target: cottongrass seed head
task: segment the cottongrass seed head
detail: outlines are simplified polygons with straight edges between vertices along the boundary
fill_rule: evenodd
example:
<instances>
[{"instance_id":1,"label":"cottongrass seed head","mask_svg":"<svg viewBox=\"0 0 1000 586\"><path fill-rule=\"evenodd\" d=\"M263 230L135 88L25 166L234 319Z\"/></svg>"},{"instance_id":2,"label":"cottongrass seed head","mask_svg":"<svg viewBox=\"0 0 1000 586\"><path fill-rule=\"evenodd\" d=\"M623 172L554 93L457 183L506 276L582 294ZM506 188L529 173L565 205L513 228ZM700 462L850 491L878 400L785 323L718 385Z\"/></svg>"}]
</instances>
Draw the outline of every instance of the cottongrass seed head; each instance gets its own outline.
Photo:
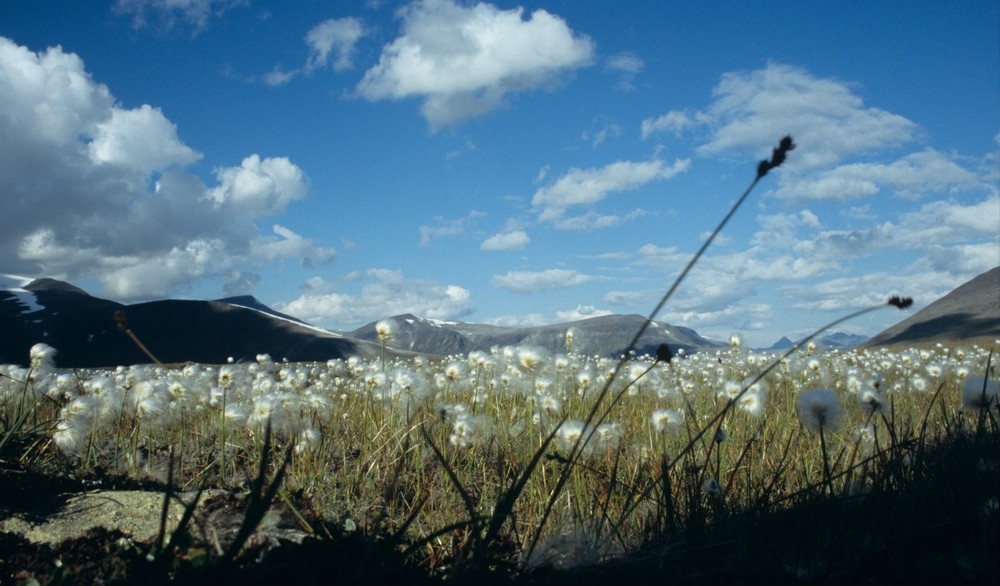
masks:
<instances>
[{"instance_id":1,"label":"cottongrass seed head","mask_svg":"<svg viewBox=\"0 0 1000 586\"><path fill-rule=\"evenodd\" d=\"M998 384L996 380L986 380L985 377L977 376L969 376L963 381L962 390L962 402L964 408L974 410L998 408Z\"/></svg>"},{"instance_id":2,"label":"cottongrass seed head","mask_svg":"<svg viewBox=\"0 0 1000 586\"><path fill-rule=\"evenodd\" d=\"M816 388L800 394L796 402L798 417L802 425L815 431L829 431L836 430L841 424L843 411L840 403L835 393L829 389L821 388Z\"/></svg>"},{"instance_id":3,"label":"cottongrass seed head","mask_svg":"<svg viewBox=\"0 0 1000 586\"><path fill-rule=\"evenodd\" d=\"M684 419L684 415L683 411L668 409L659 409L654 411L650 417L650 422L656 432L662 432L677 429L682 426Z\"/></svg>"}]
</instances>

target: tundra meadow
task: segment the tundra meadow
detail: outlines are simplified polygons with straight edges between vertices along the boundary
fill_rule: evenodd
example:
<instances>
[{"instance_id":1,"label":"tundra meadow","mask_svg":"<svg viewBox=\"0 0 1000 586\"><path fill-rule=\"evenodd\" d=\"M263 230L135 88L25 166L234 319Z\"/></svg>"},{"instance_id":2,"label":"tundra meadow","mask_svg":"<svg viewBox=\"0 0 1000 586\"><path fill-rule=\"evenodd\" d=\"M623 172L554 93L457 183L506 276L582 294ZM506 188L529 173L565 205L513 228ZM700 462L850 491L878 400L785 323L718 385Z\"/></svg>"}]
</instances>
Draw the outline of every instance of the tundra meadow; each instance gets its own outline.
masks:
<instances>
[{"instance_id":1,"label":"tundra meadow","mask_svg":"<svg viewBox=\"0 0 1000 586\"><path fill-rule=\"evenodd\" d=\"M264 560L295 548L252 538L267 509L279 509L293 520L312 556L280 570L307 583L328 578L369 583L404 575L406 579L596 583L618 578L646 582L708 583L722 579L800 581L812 583L930 581L958 576L977 583L996 580L1000 486L998 479L998 368L993 344L939 344L916 348L825 351L809 341L783 352L749 350L734 335L727 349L684 355L662 345L656 356L595 357L578 354L578 333L568 330L561 348L517 346L442 358L400 357L391 350L395 324L384 320L376 328L385 350L379 358L284 364L263 354L253 363L150 365L68 371L54 367L58 349L36 344L28 367L0 366L0 457L31 468L156 482L168 500L180 500L188 512L179 527L146 544L120 536L102 551L123 560L107 581L265 580ZM204 530L195 512L197 502L210 487L232 494L244 522L231 533ZM28 579L82 583L83 574L55 566ZM792 149L789 138L758 169L758 181ZM893 297L884 308L904 308L908 300ZM365 547L347 549L352 538Z\"/></svg>"}]
</instances>

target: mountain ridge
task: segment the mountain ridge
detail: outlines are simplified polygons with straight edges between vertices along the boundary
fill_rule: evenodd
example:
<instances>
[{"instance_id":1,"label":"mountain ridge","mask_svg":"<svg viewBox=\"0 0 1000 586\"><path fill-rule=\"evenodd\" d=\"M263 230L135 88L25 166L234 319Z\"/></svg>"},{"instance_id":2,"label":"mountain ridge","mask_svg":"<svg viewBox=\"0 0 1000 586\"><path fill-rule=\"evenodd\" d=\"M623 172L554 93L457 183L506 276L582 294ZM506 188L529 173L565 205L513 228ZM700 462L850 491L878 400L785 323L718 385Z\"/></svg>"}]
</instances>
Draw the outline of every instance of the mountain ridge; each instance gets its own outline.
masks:
<instances>
[{"instance_id":1,"label":"mountain ridge","mask_svg":"<svg viewBox=\"0 0 1000 586\"><path fill-rule=\"evenodd\" d=\"M62 367L103 367L151 362L149 358L116 326L115 314L122 311L131 329L161 361L217 363L255 360L258 354L270 354L273 359L304 362L359 356L366 358L381 356L383 348L374 321L349 332L330 331L274 310L249 295L207 301L166 299L128 305L95 297L75 285L50 278L33 279L0 274L0 327L6 334L0 338L0 363L26 364L31 346L44 341L58 350L56 364ZM598 316L570 322L523 328L423 318L410 314L402 314L384 319L394 327L386 347L392 356L449 356L513 345L529 345L555 353L571 351L589 355L620 356L647 319L638 314ZM1000 266L974 278L911 316L869 339L837 332L817 339L823 348L875 347L940 340L992 340L1000 338ZM655 355L659 344L668 344L675 353L725 348L729 344L702 337L693 329L654 320L633 349L634 355ZM785 349L795 345L786 335L769 349ZM568 348L566 334L571 331L575 334Z\"/></svg>"}]
</instances>

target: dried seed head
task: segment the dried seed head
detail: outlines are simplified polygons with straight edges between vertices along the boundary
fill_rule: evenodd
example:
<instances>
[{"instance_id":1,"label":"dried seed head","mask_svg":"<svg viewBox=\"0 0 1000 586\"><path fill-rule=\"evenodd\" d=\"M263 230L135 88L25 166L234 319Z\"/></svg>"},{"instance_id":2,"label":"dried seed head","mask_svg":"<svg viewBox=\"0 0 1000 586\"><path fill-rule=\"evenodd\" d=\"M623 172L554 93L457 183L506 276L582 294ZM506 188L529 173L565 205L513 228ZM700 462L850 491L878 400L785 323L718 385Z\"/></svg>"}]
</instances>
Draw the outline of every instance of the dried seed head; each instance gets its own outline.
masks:
<instances>
[{"instance_id":1,"label":"dried seed head","mask_svg":"<svg viewBox=\"0 0 1000 586\"><path fill-rule=\"evenodd\" d=\"M892 296L888 301L888 305L894 306L901 310L909 308L913 303L913 299L909 297Z\"/></svg>"}]
</instances>

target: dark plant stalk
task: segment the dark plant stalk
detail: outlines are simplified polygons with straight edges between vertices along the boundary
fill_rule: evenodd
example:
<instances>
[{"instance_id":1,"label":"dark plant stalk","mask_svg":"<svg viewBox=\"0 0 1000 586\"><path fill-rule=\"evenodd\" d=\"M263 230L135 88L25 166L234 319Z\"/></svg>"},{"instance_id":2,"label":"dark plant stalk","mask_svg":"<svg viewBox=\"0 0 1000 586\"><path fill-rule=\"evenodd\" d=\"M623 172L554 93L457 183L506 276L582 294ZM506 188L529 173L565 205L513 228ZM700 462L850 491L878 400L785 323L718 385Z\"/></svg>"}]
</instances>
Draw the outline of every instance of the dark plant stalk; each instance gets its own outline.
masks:
<instances>
[{"instance_id":1,"label":"dark plant stalk","mask_svg":"<svg viewBox=\"0 0 1000 586\"><path fill-rule=\"evenodd\" d=\"M828 495L833 495L834 491L832 482L831 471L825 438L824 427L822 421L820 421L820 427L819 431L824 471L824 485L825 483Z\"/></svg>"},{"instance_id":2,"label":"dark plant stalk","mask_svg":"<svg viewBox=\"0 0 1000 586\"><path fill-rule=\"evenodd\" d=\"M224 553L220 563L226 565L232 562L240 552L271 506L291 459L293 445L288 445L284 453L282 461L278 468L274 478L270 484L266 484L267 467L270 461L271 442L272 436L270 418L266 427L260 462L257 475L254 480L249 497L249 502L240 527L233 541Z\"/></svg>"},{"instance_id":3,"label":"dark plant stalk","mask_svg":"<svg viewBox=\"0 0 1000 586\"><path fill-rule=\"evenodd\" d=\"M755 178L722 219L665 293L635 334L599 393L585 421L592 429L577 439L569 455L569 460L575 460L583 446L591 440L596 428L593 424L599 408L610 391L612 384L627 362L629 354L636 346L641 337L696 264L742 205L759 182L770 170L779 166L785 161L788 152L794 149L795 145L791 136L785 136L773 150L771 160L760 160ZM569 477L569 466L563 470L556 484L531 544L529 555L533 552L557 498ZM669 350L665 356L669 362ZM657 363L661 359L658 352Z\"/></svg>"},{"instance_id":4,"label":"dark plant stalk","mask_svg":"<svg viewBox=\"0 0 1000 586\"><path fill-rule=\"evenodd\" d=\"M119 310L115 312L114 316L118 329L130 337L130 338L144 354L152 360L158 366L165 369L167 368L142 342L129 327L124 310Z\"/></svg>"}]
</instances>

